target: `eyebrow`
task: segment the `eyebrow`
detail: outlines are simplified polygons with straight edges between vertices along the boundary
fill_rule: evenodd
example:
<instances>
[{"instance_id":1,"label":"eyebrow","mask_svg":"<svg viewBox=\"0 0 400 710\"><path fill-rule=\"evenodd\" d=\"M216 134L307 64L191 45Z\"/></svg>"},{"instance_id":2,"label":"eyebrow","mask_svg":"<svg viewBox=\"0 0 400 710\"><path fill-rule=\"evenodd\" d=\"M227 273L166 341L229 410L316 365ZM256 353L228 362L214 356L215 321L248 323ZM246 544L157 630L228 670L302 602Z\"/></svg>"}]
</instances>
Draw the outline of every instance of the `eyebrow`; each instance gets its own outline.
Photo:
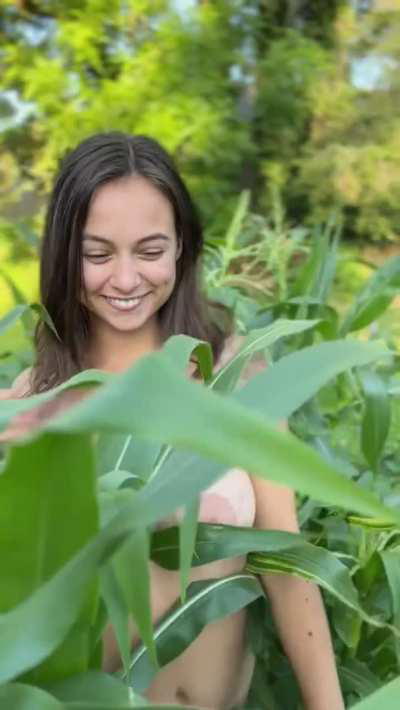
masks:
<instances>
[{"instance_id":1,"label":"eyebrow","mask_svg":"<svg viewBox=\"0 0 400 710\"><path fill-rule=\"evenodd\" d=\"M161 239L165 241L169 241L171 239L167 235L160 233L156 233L149 235L142 238L137 241L135 245L141 245L141 244L156 240ZM84 241L90 240L95 241L109 245L113 246L113 241L106 238L96 235L85 233L83 236Z\"/></svg>"}]
</instances>

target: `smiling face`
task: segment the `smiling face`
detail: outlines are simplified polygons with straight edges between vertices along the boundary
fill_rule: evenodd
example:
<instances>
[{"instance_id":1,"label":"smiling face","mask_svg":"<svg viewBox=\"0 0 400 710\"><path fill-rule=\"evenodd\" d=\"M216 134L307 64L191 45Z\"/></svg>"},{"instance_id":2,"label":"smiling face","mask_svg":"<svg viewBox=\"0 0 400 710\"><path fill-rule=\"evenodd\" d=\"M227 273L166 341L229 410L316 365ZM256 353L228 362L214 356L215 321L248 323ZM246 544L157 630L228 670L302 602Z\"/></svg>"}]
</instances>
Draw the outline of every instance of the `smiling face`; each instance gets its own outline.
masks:
<instances>
[{"instance_id":1,"label":"smiling face","mask_svg":"<svg viewBox=\"0 0 400 710\"><path fill-rule=\"evenodd\" d=\"M176 262L180 254L175 228L173 209L167 198L148 180L140 176L128 176L105 184L98 189L92 199L83 233L82 253L83 257L83 280L86 292L83 302L90 312L93 327L123 332L137 331L155 327L157 322L156 314L169 298L174 288L176 276Z\"/></svg>"}]
</instances>

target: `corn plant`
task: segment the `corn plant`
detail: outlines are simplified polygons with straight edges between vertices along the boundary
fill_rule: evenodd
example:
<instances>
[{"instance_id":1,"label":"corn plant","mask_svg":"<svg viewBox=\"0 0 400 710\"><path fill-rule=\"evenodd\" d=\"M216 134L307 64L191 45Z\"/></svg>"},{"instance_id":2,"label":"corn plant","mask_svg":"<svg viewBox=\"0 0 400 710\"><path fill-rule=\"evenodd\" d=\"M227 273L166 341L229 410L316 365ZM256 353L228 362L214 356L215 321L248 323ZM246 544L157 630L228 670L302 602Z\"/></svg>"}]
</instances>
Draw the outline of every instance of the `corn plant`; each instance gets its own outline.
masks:
<instances>
[{"instance_id":1,"label":"corn plant","mask_svg":"<svg viewBox=\"0 0 400 710\"><path fill-rule=\"evenodd\" d=\"M0 401L0 424L3 429L14 415L50 400L70 388L92 388L91 394L69 410L48 421L34 437L5 448L0 477L0 541L2 569L0 592L0 707L41 709L150 707L142 697L158 668L182 653L206 624L250 606L249 632L257 662L247 707L286 710L301 708L297 687L277 639L268 605L256 575L266 572L300 575L320 585L326 601L340 676L347 704L360 710L397 708L399 688L399 487L397 353L380 341L363 342L350 335L374 322L388 305L400 278L400 262L394 259L377 271L355 300L348 312L341 317L327 300L334 281L337 235L329 228L310 245L309 257L291 277L285 300L256 305L243 324L248 332L240 352L214 377L210 345L182 335L169 339L160 352L150 354L122 374L110 375L94 370L82 372L52 391L26 399ZM292 486L298 493L301 535L196 523L198 495L230 467L239 465L255 474ZM149 558L168 569L180 569L181 597L153 629L149 599ZM242 574L188 585L190 566L247 554L247 566ZM113 624L121 658L121 669L113 675L102 671L102 634L107 623ZM260 350L267 354L269 367L242 387L239 376L251 357ZM181 525L157 531L156 524L181 505L186 511ZM183 373L192 354L197 358L204 383L189 382ZM128 630L128 616L135 618L142 642L132 650ZM27 303L0 321L3 330L24 313L36 313ZM277 432L276 423L283 418L289 419L291 433Z\"/></svg>"}]
</instances>

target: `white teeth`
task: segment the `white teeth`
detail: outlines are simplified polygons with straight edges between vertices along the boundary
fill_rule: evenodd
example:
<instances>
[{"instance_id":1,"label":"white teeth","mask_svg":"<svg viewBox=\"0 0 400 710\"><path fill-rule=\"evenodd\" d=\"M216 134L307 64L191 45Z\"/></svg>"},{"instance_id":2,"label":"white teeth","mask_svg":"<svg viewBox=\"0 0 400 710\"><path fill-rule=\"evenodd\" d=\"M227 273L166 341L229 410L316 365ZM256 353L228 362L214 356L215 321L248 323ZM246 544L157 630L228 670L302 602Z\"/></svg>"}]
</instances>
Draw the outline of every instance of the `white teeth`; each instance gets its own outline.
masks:
<instances>
[{"instance_id":1,"label":"white teeth","mask_svg":"<svg viewBox=\"0 0 400 710\"><path fill-rule=\"evenodd\" d=\"M128 310L139 304L140 300L139 298L130 299L126 299L110 298L106 297L106 300L112 305L121 310Z\"/></svg>"}]
</instances>

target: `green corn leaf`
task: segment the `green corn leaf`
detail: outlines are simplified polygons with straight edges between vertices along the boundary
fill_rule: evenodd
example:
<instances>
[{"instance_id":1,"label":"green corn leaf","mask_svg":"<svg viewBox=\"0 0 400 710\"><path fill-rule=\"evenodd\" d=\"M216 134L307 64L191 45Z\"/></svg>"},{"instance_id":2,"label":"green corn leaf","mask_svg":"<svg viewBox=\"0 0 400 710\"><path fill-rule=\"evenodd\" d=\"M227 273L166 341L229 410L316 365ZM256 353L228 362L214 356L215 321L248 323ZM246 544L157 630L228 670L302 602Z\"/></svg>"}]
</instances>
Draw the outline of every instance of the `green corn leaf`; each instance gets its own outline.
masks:
<instances>
[{"instance_id":1,"label":"green corn leaf","mask_svg":"<svg viewBox=\"0 0 400 710\"><path fill-rule=\"evenodd\" d=\"M105 705L114 703L115 708L126 707L130 702L130 689L117 678L100 671L90 671L86 673L80 674L69 677L64 680L46 687L47 690L59 701L68 706L79 702L96 703Z\"/></svg>"},{"instance_id":2,"label":"green corn leaf","mask_svg":"<svg viewBox=\"0 0 400 710\"><path fill-rule=\"evenodd\" d=\"M134 708L137 710L171 710L181 710L183 706L167 705L163 704L159 705L150 704L143 699L135 696L132 690L128 689L130 700L123 703L119 702L117 697L103 702L96 701L76 700L69 702L61 702L47 692L39 688L19 683L13 683L0 686L0 707L6 710L117 710L130 710ZM187 706L189 710L198 710L198 708Z\"/></svg>"},{"instance_id":3,"label":"green corn leaf","mask_svg":"<svg viewBox=\"0 0 400 710\"><path fill-rule=\"evenodd\" d=\"M318 324L319 320L301 321L302 320L292 321L284 319L279 319L270 326L260 329L253 330L247 335L241 348L229 362L216 373L210 384L211 388L217 391L224 392L228 392L232 391L238 382L243 369L254 354L274 344L280 338L299 333L312 328Z\"/></svg>"},{"instance_id":4,"label":"green corn leaf","mask_svg":"<svg viewBox=\"0 0 400 710\"><path fill-rule=\"evenodd\" d=\"M348 658L344 664L338 667L339 678L344 691L349 692L355 692L359 697L363 697L379 689L380 685L379 679L370 669L367 664L355 658Z\"/></svg>"},{"instance_id":5,"label":"green corn leaf","mask_svg":"<svg viewBox=\"0 0 400 710\"><path fill-rule=\"evenodd\" d=\"M365 698L360 702L352 706L353 710L398 710L400 693L400 677L397 677L369 696Z\"/></svg>"},{"instance_id":6,"label":"green corn leaf","mask_svg":"<svg viewBox=\"0 0 400 710\"><path fill-rule=\"evenodd\" d=\"M149 650L152 660L156 667L158 666L156 651L153 640L153 629L150 596L149 545L149 535L146 529L140 528L130 535L115 555L112 564L116 579L124 596L125 601L135 620L141 637Z\"/></svg>"},{"instance_id":7,"label":"green corn leaf","mask_svg":"<svg viewBox=\"0 0 400 710\"><path fill-rule=\"evenodd\" d=\"M349 576L342 571L342 578L347 582L342 586L337 583L332 573L330 561L325 554L326 550L314 547L310 554L310 549L302 550L297 548L276 553L250 553L246 567L247 571L257 574L288 574L300 577L316 583L358 614L361 619L378 628L387 628L400 638L400 630L367 614L359 604L358 596Z\"/></svg>"},{"instance_id":8,"label":"green corn leaf","mask_svg":"<svg viewBox=\"0 0 400 710\"><path fill-rule=\"evenodd\" d=\"M0 334L7 330L9 327L13 326L18 319L22 317L24 313L26 313L28 306L20 304L7 313L7 315L3 317L0 321Z\"/></svg>"},{"instance_id":9,"label":"green corn leaf","mask_svg":"<svg viewBox=\"0 0 400 710\"><path fill-rule=\"evenodd\" d=\"M385 571L391 594L393 610L393 621L395 626L400 629L400 548L393 548L391 549L386 549L379 552ZM395 646L398 663L400 663L400 641L397 637L395 640Z\"/></svg>"},{"instance_id":10,"label":"green corn leaf","mask_svg":"<svg viewBox=\"0 0 400 710\"><path fill-rule=\"evenodd\" d=\"M0 707L5 709L14 710L65 710L64 705L51 695L40 688L18 683L0 685Z\"/></svg>"},{"instance_id":11,"label":"green corn leaf","mask_svg":"<svg viewBox=\"0 0 400 710\"><path fill-rule=\"evenodd\" d=\"M129 665L131 641L130 638L128 620L129 612L128 605L116 577L112 563L110 562L102 567L100 574L101 594L106 606L109 620L113 628L117 642L124 670L127 671Z\"/></svg>"},{"instance_id":12,"label":"green corn leaf","mask_svg":"<svg viewBox=\"0 0 400 710\"><path fill-rule=\"evenodd\" d=\"M0 586L0 613L10 612L44 584L98 530L98 517L94 483L94 462L89 440L85 435L68 436L58 435L46 436L34 442L28 447L18 447L11 451L0 479L0 531L0 555L2 562L2 582ZM94 586L73 631L59 650L40 667L35 669L34 682L45 682L47 678L57 679L65 674L84 671L87 667L89 626L96 603L96 590Z\"/></svg>"},{"instance_id":13,"label":"green corn leaf","mask_svg":"<svg viewBox=\"0 0 400 710\"><path fill-rule=\"evenodd\" d=\"M218 396L202 386L181 377L159 352L142 359L128 371L112 379L107 387L101 388L81 403L45 424L44 429L69 431L101 429L107 431L136 430L137 435L169 442L173 447L196 450L200 454L230 465L235 465L306 492L321 500L329 489L330 502L378 517L396 518L395 513L389 514L385 506L378 505L369 492L334 474L334 469L303 444L288 434L283 434L268 426L264 418L230 399ZM191 488L192 480L179 480L178 487L183 491L186 484L190 487L192 499L198 491ZM321 476L309 476L310 466L326 472ZM201 490L211 483L220 474L216 473L203 481ZM367 357L376 356L376 350L367 348ZM131 408L131 396L135 397L137 407ZM161 401L168 402L168 413L161 405ZM183 500L177 500L177 491L173 511ZM11 402L1 402L0 413L6 404ZM172 413L169 403L176 402ZM190 409L185 406L189 399L191 403ZM153 488L144 487L149 494ZM360 507L369 500L367 508ZM356 354L360 360L360 350ZM113 418L108 417L113 410Z\"/></svg>"},{"instance_id":14,"label":"green corn leaf","mask_svg":"<svg viewBox=\"0 0 400 710\"><path fill-rule=\"evenodd\" d=\"M375 344L338 340L311 346L285 356L265 371L254 376L246 385L233 395L235 399L262 412L266 415L276 420L287 418L302 405L306 402L327 382L341 372L352 367L370 363L379 358L379 353L385 358L385 350Z\"/></svg>"},{"instance_id":15,"label":"green corn leaf","mask_svg":"<svg viewBox=\"0 0 400 710\"><path fill-rule=\"evenodd\" d=\"M359 374L365 400L364 413L361 426L361 447L366 460L372 469L376 471L380 460L389 431L391 416L390 402L386 386L383 380L377 373L370 370L363 370Z\"/></svg>"},{"instance_id":16,"label":"green corn leaf","mask_svg":"<svg viewBox=\"0 0 400 710\"><path fill-rule=\"evenodd\" d=\"M162 666L167 664L183 652L195 639L207 624L235 613L262 595L263 591L258 581L251 575L242 573L219 579L194 582L188 588L187 599L185 604L174 607L158 625L155 631L155 640L159 659ZM154 675L155 670L151 663L145 648L141 647L133 655L127 681L134 686L137 691L142 692L148 687Z\"/></svg>"},{"instance_id":17,"label":"green corn leaf","mask_svg":"<svg viewBox=\"0 0 400 710\"><path fill-rule=\"evenodd\" d=\"M200 497L196 497L193 501L186 506L184 516L179 528L179 547L181 598L182 604L185 600L186 590L188 583L195 547L198 522L198 516L200 504Z\"/></svg>"},{"instance_id":18,"label":"green corn leaf","mask_svg":"<svg viewBox=\"0 0 400 710\"><path fill-rule=\"evenodd\" d=\"M204 565L219 560L249 554L247 569L256 574L281 571L291 574L298 574L315 582L331 593L338 600L377 627L385 626L381 622L368 616L362 608L348 568L330 551L307 542L298 534L281 531L255 529L251 528L199 523L192 566ZM175 569L179 568L178 543L178 527L153 532L151 546L151 558L160 565L168 569Z\"/></svg>"},{"instance_id":19,"label":"green corn leaf","mask_svg":"<svg viewBox=\"0 0 400 710\"><path fill-rule=\"evenodd\" d=\"M339 333L343 336L348 333L365 327L378 318L386 309L398 291L400 284L400 257L398 256L387 261L379 268L375 272L362 289L355 301L345 316Z\"/></svg>"}]
</instances>

